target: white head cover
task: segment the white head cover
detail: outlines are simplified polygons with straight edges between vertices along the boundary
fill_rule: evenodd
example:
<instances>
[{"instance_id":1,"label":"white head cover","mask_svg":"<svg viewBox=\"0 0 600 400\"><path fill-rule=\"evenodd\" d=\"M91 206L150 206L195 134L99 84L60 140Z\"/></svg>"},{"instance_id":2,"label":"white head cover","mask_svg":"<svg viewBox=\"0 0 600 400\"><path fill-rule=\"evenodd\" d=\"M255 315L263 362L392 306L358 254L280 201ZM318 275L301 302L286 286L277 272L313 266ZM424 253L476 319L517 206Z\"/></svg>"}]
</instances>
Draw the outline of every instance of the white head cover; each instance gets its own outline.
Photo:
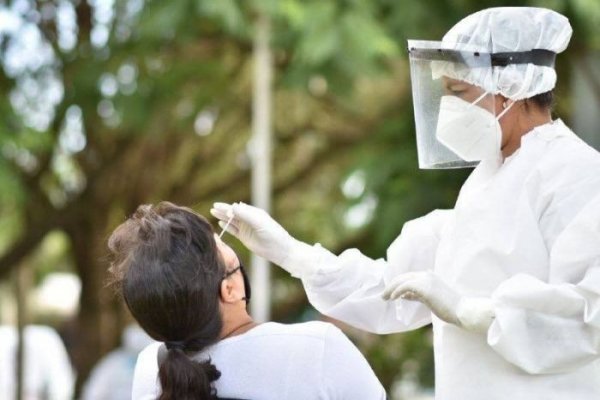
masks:
<instances>
[{"instance_id":1,"label":"white head cover","mask_svg":"<svg viewBox=\"0 0 600 400\"><path fill-rule=\"evenodd\" d=\"M475 51L489 53L522 52L540 49L560 53L566 49L572 33L572 29L567 18L560 14L549 9L526 7L501 7L482 10L466 17L449 30L442 40L443 48L451 49L460 46L467 46ZM465 68L454 63L444 62L436 62L432 67L434 79L445 76L464 81L480 87L493 94L500 94L513 100L519 100L532 97L538 94L554 89L556 81L556 73L552 67L530 64L511 64L504 66L495 66L491 69Z\"/></svg>"}]
</instances>

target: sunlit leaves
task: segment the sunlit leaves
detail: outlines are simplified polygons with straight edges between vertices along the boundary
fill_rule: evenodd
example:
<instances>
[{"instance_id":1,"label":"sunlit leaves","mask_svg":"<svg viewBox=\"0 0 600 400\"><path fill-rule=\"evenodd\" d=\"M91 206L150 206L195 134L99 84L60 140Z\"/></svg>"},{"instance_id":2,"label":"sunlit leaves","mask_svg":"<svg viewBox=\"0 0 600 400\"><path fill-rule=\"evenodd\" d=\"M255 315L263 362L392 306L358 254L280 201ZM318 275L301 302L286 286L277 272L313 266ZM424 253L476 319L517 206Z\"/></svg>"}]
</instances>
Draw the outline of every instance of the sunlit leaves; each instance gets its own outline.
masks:
<instances>
[{"instance_id":1,"label":"sunlit leaves","mask_svg":"<svg viewBox=\"0 0 600 400\"><path fill-rule=\"evenodd\" d=\"M184 23L187 16L194 12L193 2L190 0L178 0L162 1L155 0L147 2L146 9L143 15L140 19L136 30L139 34L139 39L152 42L166 40L172 40L176 38L177 31L177 27Z\"/></svg>"},{"instance_id":2,"label":"sunlit leaves","mask_svg":"<svg viewBox=\"0 0 600 400\"><path fill-rule=\"evenodd\" d=\"M228 0L210 1L196 0L200 18L201 17L207 17L214 20L216 24L223 27L226 32L240 36L248 31L249 27L249 22L248 18L244 13L244 1L236 0Z\"/></svg>"}]
</instances>

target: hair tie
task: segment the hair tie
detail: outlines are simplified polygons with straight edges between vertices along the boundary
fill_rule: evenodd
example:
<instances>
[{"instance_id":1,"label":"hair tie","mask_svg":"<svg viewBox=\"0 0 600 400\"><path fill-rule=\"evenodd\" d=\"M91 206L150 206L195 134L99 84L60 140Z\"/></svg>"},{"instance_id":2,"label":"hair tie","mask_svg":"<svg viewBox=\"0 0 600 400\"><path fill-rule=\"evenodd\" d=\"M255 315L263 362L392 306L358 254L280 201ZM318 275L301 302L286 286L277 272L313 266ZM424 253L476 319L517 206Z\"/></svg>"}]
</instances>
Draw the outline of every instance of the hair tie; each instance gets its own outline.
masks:
<instances>
[{"instance_id":1,"label":"hair tie","mask_svg":"<svg viewBox=\"0 0 600 400\"><path fill-rule=\"evenodd\" d=\"M186 345L184 341L166 341L165 344L166 348L169 350L175 349L182 350L182 351L185 349Z\"/></svg>"}]
</instances>

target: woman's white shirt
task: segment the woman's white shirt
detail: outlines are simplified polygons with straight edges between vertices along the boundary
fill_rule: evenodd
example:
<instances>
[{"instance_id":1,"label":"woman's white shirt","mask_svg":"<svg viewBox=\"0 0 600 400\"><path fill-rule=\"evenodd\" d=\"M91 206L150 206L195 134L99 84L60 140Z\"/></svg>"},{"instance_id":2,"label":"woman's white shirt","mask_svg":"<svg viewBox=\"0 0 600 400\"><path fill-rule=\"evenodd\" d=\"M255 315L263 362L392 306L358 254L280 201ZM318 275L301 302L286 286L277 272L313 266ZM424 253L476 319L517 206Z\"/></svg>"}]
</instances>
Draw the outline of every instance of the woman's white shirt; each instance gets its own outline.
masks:
<instances>
[{"instance_id":1,"label":"woman's white shirt","mask_svg":"<svg viewBox=\"0 0 600 400\"><path fill-rule=\"evenodd\" d=\"M201 361L209 357L222 375L215 383L218 397L252 400L305 400L316 399L377 400L386 398L385 391L362 354L338 328L328 323L316 321L298 324L282 324L271 322L262 324L243 334L222 340L192 358ZM134 377L132 396L134 400L156 399L161 391L158 379L158 368L157 355L160 343L155 343L145 348L138 357Z\"/></svg>"}]
</instances>

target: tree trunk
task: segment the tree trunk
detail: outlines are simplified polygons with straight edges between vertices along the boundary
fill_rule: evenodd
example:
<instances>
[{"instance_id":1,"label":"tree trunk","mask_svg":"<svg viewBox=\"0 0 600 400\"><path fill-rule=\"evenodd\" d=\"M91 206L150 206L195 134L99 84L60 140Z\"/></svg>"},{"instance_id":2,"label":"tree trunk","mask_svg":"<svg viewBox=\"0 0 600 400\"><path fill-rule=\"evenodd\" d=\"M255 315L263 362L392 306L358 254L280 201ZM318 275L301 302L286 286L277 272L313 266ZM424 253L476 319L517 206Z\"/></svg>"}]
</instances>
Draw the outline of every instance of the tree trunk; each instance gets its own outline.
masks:
<instances>
[{"instance_id":1,"label":"tree trunk","mask_svg":"<svg viewBox=\"0 0 600 400\"><path fill-rule=\"evenodd\" d=\"M29 321L29 317L27 300L32 280L31 270L26 263L22 263L15 271L15 293L17 309L17 338L16 361L15 365L16 369L16 385L15 400L23 400L25 368L24 362L25 358L25 333L26 327Z\"/></svg>"},{"instance_id":2,"label":"tree trunk","mask_svg":"<svg viewBox=\"0 0 600 400\"><path fill-rule=\"evenodd\" d=\"M69 329L73 334L69 335L72 359L78 374L75 392L78 398L82 387L90 372L100 357L117 346L119 342L124 323L122 309L119 299L106 288L106 282L108 265L105 246L106 231L105 226L105 214L99 210L95 210L86 214L77 225L68 229L68 234L71 240L75 264L82 283L79 314L73 324Z\"/></svg>"}]
</instances>

